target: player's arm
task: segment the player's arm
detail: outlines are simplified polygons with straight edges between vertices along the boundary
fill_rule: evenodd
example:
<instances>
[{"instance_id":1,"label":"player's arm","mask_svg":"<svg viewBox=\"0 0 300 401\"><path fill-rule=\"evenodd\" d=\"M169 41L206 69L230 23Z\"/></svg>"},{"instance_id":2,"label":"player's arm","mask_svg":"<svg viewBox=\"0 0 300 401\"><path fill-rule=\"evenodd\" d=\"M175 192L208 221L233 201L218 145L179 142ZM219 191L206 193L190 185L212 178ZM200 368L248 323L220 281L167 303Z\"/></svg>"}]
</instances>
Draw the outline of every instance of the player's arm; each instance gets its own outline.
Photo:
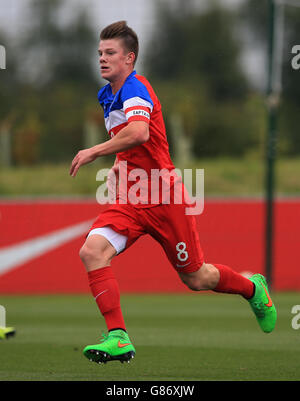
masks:
<instances>
[{"instance_id":1,"label":"player's arm","mask_svg":"<svg viewBox=\"0 0 300 401\"><path fill-rule=\"evenodd\" d=\"M96 155L96 157L99 157L118 153L142 144L148 141L149 137L149 123L142 121L132 121L125 127L116 135L109 140L101 144L94 146L93 151Z\"/></svg>"},{"instance_id":2,"label":"player's arm","mask_svg":"<svg viewBox=\"0 0 300 401\"><path fill-rule=\"evenodd\" d=\"M118 153L142 144L148 141L149 137L149 126L148 122L142 121L131 121L128 125L118 132L119 133L107 141L103 143L97 145L91 148L79 151L72 161L70 171L71 176L75 177L79 168L83 165L89 163L93 161L98 157L114 154Z\"/></svg>"}]
</instances>

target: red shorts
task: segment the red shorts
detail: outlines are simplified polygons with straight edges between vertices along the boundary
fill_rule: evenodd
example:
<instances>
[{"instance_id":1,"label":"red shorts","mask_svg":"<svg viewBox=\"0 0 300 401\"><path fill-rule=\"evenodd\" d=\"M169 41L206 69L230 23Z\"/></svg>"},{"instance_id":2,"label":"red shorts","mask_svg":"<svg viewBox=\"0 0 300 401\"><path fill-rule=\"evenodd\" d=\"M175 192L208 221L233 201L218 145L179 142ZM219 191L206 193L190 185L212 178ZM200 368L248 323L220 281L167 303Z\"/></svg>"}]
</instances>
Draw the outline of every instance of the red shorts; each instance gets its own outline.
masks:
<instances>
[{"instance_id":1,"label":"red shorts","mask_svg":"<svg viewBox=\"0 0 300 401\"><path fill-rule=\"evenodd\" d=\"M202 266L204 260L196 226L195 216L185 214L186 205L182 204L162 204L148 208L136 208L129 204L115 204L100 214L90 229L105 227L109 227L118 233L127 237L126 245L124 250L131 246L137 239L143 235L148 234L161 244L169 260L176 271L181 272L188 273L196 271Z\"/></svg>"}]
</instances>

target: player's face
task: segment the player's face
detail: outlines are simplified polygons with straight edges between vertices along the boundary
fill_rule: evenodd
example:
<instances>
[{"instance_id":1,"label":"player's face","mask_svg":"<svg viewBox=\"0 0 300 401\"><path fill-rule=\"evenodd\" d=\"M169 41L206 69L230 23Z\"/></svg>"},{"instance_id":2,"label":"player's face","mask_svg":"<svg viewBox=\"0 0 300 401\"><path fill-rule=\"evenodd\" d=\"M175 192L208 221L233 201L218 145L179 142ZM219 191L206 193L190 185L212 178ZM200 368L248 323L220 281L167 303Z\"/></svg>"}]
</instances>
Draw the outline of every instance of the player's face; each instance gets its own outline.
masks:
<instances>
[{"instance_id":1,"label":"player's face","mask_svg":"<svg viewBox=\"0 0 300 401\"><path fill-rule=\"evenodd\" d=\"M111 82L119 79L122 75L127 73L128 69L132 63L132 53L128 53L124 47L121 39L109 39L105 40L101 40L98 48L100 68L101 76L105 79Z\"/></svg>"}]
</instances>

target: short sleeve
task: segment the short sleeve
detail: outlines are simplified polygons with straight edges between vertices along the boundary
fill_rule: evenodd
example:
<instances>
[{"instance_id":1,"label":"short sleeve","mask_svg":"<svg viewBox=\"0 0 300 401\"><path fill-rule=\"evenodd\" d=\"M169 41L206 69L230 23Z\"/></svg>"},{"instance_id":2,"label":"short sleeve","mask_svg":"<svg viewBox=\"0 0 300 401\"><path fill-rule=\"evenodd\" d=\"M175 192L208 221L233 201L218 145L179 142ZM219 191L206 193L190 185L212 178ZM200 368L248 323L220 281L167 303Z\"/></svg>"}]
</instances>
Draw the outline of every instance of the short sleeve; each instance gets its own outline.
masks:
<instances>
[{"instance_id":1,"label":"short sleeve","mask_svg":"<svg viewBox=\"0 0 300 401\"><path fill-rule=\"evenodd\" d=\"M149 93L145 85L139 81L134 77L128 84L124 86L122 93L123 108L126 118L127 122L136 121L141 121L150 122L151 113L153 109L153 102Z\"/></svg>"}]
</instances>

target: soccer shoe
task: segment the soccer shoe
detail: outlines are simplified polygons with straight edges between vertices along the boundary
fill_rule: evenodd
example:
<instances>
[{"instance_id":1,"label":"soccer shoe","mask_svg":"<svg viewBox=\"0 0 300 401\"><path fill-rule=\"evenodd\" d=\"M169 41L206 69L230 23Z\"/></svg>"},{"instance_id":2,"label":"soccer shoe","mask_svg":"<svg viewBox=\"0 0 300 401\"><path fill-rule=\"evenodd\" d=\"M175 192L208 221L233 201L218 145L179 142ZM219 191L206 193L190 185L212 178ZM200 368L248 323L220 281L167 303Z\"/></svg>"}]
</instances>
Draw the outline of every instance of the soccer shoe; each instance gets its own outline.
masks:
<instances>
[{"instance_id":1,"label":"soccer shoe","mask_svg":"<svg viewBox=\"0 0 300 401\"><path fill-rule=\"evenodd\" d=\"M268 288L266 280L264 276L260 274L255 274L249 278L255 284L255 292L253 297L249 301L251 307L253 311L262 330L266 333L270 333L274 329L276 322L277 318L277 314L275 306L273 303L269 294Z\"/></svg>"},{"instance_id":2,"label":"soccer shoe","mask_svg":"<svg viewBox=\"0 0 300 401\"><path fill-rule=\"evenodd\" d=\"M100 344L86 346L83 351L84 355L91 361L99 363L105 363L109 361L118 360L123 363L124 362L129 362L135 355L135 349L131 342L127 333L122 330L113 330L108 333L108 335L102 334L103 338Z\"/></svg>"},{"instance_id":3,"label":"soccer shoe","mask_svg":"<svg viewBox=\"0 0 300 401\"><path fill-rule=\"evenodd\" d=\"M15 330L13 327L6 327L0 326L0 339L6 339L10 337L14 336L16 331Z\"/></svg>"}]
</instances>

